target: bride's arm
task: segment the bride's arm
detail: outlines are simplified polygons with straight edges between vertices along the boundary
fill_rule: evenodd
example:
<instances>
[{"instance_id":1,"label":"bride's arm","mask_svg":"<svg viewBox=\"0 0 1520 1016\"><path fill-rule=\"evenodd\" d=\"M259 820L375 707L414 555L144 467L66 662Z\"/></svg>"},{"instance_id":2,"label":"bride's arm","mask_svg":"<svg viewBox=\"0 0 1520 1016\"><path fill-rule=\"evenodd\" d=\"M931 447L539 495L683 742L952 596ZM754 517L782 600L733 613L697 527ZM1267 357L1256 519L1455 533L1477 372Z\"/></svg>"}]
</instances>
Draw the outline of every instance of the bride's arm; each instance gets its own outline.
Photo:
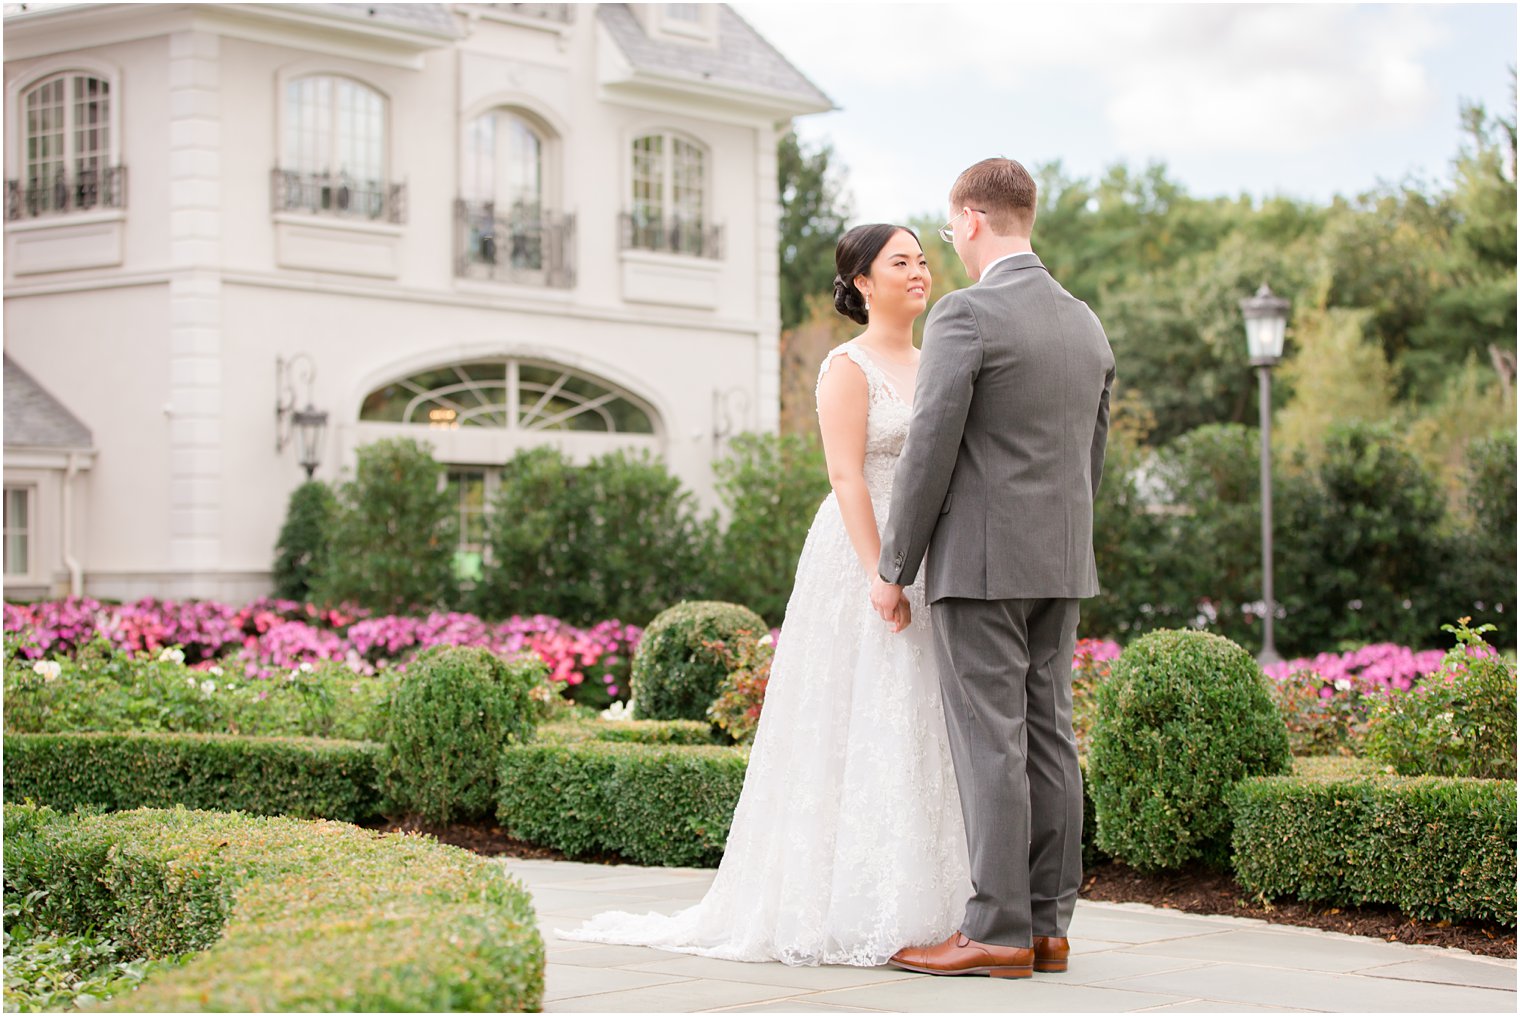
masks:
<instances>
[{"instance_id":1,"label":"bride's arm","mask_svg":"<svg viewBox=\"0 0 1520 1016\"><path fill-rule=\"evenodd\" d=\"M821 379L818 391L817 402L823 445L830 482L835 493L847 534L866 575L874 575L880 551L880 537L864 474L868 404L868 384L862 369L846 356L838 356Z\"/></svg>"}]
</instances>

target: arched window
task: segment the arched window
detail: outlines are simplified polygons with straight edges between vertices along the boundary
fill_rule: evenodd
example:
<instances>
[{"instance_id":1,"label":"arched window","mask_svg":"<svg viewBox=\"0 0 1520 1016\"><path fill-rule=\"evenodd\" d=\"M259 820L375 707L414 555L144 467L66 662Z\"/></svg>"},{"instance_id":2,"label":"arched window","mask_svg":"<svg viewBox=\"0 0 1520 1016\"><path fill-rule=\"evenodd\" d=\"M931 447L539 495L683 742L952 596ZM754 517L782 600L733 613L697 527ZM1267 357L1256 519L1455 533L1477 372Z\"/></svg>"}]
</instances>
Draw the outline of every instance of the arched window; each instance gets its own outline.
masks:
<instances>
[{"instance_id":1,"label":"arched window","mask_svg":"<svg viewBox=\"0 0 1520 1016\"><path fill-rule=\"evenodd\" d=\"M461 243L457 272L462 275L564 287L573 284L573 219L555 210L549 190L551 135L545 128L514 110L493 109L467 122L462 135L460 197L456 207Z\"/></svg>"},{"instance_id":2,"label":"arched window","mask_svg":"<svg viewBox=\"0 0 1520 1016\"><path fill-rule=\"evenodd\" d=\"M7 219L104 207L125 207L125 171L112 163L111 110L111 87L108 79L88 72L64 71L45 78L23 92L19 111L23 119L23 155L20 179L8 182Z\"/></svg>"},{"instance_id":3,"label":"arched window","mask_svg":"<svg viewBox=\"0 0 1520 1016\"><path fill-rule=\"evenodd\" d=\"M632 141L630 176L631 184L630 210L625 217L624 239L626 247L714 258L719 257L720 230L709 224L706 203L706 151L700 145L672 131L643 134Z\"/></svg>"},{"instance_id":4,"label":"arched window","mask_svg":"<svg viewBox=\"0 0 1520 1016\"><path fill-rule=\"evenodd\" d=\"M334 75L311 75L288 81L285 86L280 166L275 172L275 208L279 211L299 211L402 222L402 194L400 186L389 183L387 161L387 102L379 92L355 80Z\"/></svg>"},{"instance_id":5,"label":"arched window","mask_svg":"<svg viewBox=\"0 0 1520 1016\"><path fill-rule=\"evenodd\" d=\"M424 425L435 429L494 428L531 432L558 431L652 435L656 433L653 410L611 382L555 364L509 358L498 358L449 365L422 371L377 388L362 402L360 421Z\"/></svg>"}]
</instances>

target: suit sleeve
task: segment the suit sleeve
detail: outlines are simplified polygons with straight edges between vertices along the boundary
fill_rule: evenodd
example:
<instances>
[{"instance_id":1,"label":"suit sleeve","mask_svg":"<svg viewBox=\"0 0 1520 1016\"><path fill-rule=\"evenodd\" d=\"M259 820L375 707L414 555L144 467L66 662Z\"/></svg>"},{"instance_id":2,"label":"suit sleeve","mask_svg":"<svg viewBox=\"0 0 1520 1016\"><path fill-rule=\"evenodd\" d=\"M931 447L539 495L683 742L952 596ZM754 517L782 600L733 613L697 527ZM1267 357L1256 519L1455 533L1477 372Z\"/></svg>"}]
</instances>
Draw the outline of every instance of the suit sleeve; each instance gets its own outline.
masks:
<instances>
[{"instance_id":1,"label":"suit sleeve","mask_svg":"<svg viewBox=\"0 0 1520 1016\"><path fill-rule=\"evenodd\" d=\"M884 580L899 585L910 585L917 576L949 488L972 399L974 383L981 368L983 351L975 316L967 300L951 295L937 303L926 326L908 438L895 472L893 496L877 569Z\"/></svg>"},{"instance_id":2,"label":"suit sleeve","mask_svg":"<svg viewBox=\"0 0 1520 1016\"><path fill-rule=\"evenodd\" d=\"M1106 446L1110 420L1110 397L1116 375L1114 366L1110 366L1107 372L1096 418L1090 454L1091 460L1091 490L1095 499L1101 481L1106 453Z\"/></svg>"}]
</instances>

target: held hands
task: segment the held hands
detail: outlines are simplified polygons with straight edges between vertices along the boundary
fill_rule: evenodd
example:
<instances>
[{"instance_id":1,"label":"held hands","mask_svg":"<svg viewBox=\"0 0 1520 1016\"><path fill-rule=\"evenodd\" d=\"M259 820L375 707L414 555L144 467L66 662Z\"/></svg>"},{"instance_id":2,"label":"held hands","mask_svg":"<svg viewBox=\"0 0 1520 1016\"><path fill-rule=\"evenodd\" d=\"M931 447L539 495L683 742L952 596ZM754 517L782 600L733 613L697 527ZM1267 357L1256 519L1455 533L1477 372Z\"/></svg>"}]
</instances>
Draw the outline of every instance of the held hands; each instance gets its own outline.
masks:
<instances>
[{"instance_id":1,"label":"held hands","mask_svg":"<svg viewBox=\"0 0 1520 1016\"><path fill-rule=\"evenodd\" d=\"M891 626L892 633L899 633L911 624L911 608L902 586L887 582L878 575L873 578L871 588L871 601L878 614Z\"/></svg>"}]
</instances>

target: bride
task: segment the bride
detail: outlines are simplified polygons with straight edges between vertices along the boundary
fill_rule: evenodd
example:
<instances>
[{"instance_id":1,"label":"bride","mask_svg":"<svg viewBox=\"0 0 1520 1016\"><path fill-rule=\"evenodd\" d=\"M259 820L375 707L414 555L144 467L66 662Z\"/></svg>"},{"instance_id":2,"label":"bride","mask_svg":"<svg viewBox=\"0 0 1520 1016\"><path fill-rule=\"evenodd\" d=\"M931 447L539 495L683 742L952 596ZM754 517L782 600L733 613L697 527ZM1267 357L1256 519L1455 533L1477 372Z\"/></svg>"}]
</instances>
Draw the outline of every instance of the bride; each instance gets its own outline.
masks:
<instances>
[{"instance_id":1,"label":"bride","mask_svg":"<svg viewBox=\"0 0 1520 1016\"><path fill-rule=\"evenodd\" d=\"M801 554L743 787L719 870L703 901L673 915L606 912L560 937L595 942L644 945L730 960L880 966L902 947L940 942L959 927L972 890L963 823L946 733L935 652L921 580L905 590L893 623L885 623L868 601L898 457L906 439L918 362L911 327L927 306L931 277L917 236L908 228L876 223L851 229L836 247L835 304L840 313L867 327L858 337L832 350L821 365L816 400L832 491L816 514Z\"/></svg>"}]
</instances>

